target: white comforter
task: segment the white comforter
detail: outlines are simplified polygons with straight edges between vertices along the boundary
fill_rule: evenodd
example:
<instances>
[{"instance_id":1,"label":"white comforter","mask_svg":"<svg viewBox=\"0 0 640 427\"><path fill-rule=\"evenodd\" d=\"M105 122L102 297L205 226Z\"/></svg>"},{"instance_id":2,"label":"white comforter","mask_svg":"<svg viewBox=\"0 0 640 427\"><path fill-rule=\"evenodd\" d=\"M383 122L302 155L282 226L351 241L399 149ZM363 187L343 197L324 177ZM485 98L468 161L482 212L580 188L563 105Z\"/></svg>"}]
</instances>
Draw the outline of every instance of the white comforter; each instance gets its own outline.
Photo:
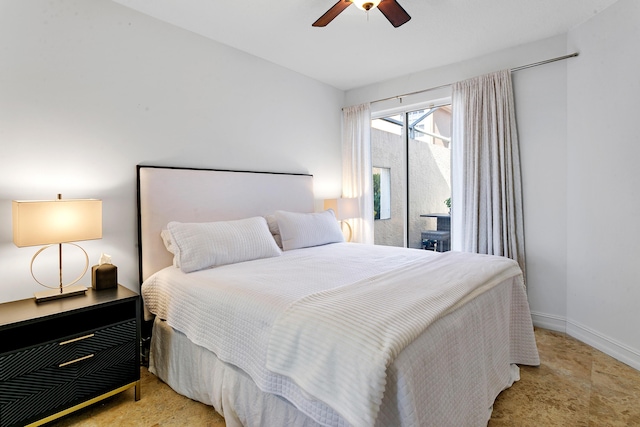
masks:
<instances>
[{"instance_id":1,"label":"white comforter","mask_svg":"<svg viewBox=\"0 0 640 427\"><path fill-rule=\"evenodd\" d=\"M470 296L487 290L507 279L518 276L521 272L516 262L506 258L456 252L447 252L433 259L417 260L390 271L341 287L313 294L293 303L277 318L272 330L268 351L267 369L294 379L306 392L328 404L346 418L352 425L365 427L374 425L385 389L387 369L398 354L436 320Z\"/></svg>"},{"instance_id":2,"label":"white comforter","mask_svg":"<svg viewBox=\"0 0 640 427\"><path fill-rule=\"evenodd\" d=\"M366 391L356 399L357 404L351 408L338 407L338 411L327 402L332 400L316 387L307 387L295 378L299 373L278 369L287 375L282 375L267 369L267 357L271 333L279 317L304 297L358 283L368 277L379 275L384 276L409 269L417 259L434 265L457 255L444 256L433 252L351 244L336 244L326 246L286 252L280 257L237 264L188 274L171 267L155 274L143 284L142 290L146 307L153 313L166 320L170 326L181 331L193 342L212 351L222 360L237 366L246 372L262 390L283 396L293 403L303 412L319 422L327 425L362 424L372 425L380 402L380 390L384 391L384 376L380 388L374 388L372 393ZM428 316L436 318L451 309L477 287L465 285L459 296L432 310ZM505 271L489 269L485 278L494 279ZM331 382L332 386L348 388L342 377ZM537 364L536 353L518 362ZM428 283L442 283L432 278L436 273L430 271ZM356 327L369 323L363 318L355 322ZM508 261L509 274L518 275ZM319 342L324 346L330 345L324 336ZM486 284L485 279L475 281L478 286ZM339 358L340 349L335 347L334 355ZM416 278L407 278L408 282L416 284ZM402 351L397 345L391 353ZM394 295L402 295L402 291L392 291ZM345 352L348 362L354 358ZM363 404L369 407L362 413ZM530 315L526 309L525 317Z\"/></svg>"}]
</instances>

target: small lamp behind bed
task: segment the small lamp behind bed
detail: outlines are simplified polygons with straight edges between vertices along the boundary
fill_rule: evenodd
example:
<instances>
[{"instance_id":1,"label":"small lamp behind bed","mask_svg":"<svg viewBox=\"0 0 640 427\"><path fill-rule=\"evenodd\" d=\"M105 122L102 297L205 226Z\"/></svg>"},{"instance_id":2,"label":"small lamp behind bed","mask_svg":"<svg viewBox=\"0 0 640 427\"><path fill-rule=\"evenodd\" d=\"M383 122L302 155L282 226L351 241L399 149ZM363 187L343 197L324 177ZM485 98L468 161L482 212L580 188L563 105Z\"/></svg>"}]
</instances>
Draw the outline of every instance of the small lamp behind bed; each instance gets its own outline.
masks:
<instances>
[{"instance_id":1,"label":"small lamp behind bed","mask_svg":"<svg viewBox=\"0 0 640 427\"><path fill-rule=\"evenodd\" d=\"M346 224L348 231L348 237L345 241L350 242L352 238L352 227L346 220L357 217L358 215L357 202L357 198L341 198L337 199L324 199L324 210L331 209L335 212L337 220L342 224Z\"/></svg>"}]
</instances>

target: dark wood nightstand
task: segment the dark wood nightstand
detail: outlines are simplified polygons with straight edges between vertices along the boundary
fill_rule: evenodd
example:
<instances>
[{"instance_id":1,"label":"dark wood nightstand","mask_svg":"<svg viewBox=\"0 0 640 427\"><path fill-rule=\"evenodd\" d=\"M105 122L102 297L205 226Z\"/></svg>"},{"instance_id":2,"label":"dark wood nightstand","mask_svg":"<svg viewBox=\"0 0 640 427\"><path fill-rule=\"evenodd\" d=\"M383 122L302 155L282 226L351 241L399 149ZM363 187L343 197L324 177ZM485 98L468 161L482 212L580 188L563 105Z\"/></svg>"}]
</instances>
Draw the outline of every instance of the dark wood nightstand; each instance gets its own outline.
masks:
<instances>
[{"instance_id":1,"label":"dark wood nightstand","mask_svg":"<svg viewBox=\"0 0 640 427\"><path fill-rule=\"evenodd\" d=\"M34 299L30 299L0 304L0 427L32 425L40 425L135 386L135 400L140 399L140 304L138 295L123 286L117 288L97 291L88 288L86 295L67 298L37 304Z\"/></svg>"}]
</instances>

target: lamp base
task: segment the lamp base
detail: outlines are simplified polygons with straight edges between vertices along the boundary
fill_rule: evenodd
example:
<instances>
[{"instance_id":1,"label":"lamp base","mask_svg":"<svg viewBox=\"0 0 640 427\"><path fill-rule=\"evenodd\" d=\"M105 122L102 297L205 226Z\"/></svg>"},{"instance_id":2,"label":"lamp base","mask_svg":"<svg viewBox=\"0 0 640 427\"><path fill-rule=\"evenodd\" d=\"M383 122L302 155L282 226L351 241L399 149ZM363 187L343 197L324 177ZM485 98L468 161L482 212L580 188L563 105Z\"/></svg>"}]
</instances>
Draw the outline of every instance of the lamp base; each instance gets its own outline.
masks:
<instances>
[{"instance_id":1,"label":"lamp base","mask_svg":"<svg viewBox=\"0 0 640 427\"><path fill-rule=\"evenodd\" d=\"M342 228L342 225L346 225L348 230L348 236L345 241L347 242L351 242L353 234L352 228L350 224L346 221L343 220L341 221L340 222Z\"/></svg>"},{"instance_id":2,"label":"lamp base","mask_svg":"<svg viewBox=\"0 0 640 427\"><path fill-rule=\"evenodd\" d=\"M87 287L83 286L68 286L57 289L52 289L45 291L38 292L34 293L35 299L37 303L63 298L80 295L84 295L86 293Z\"/></svg>"}]
</instances>

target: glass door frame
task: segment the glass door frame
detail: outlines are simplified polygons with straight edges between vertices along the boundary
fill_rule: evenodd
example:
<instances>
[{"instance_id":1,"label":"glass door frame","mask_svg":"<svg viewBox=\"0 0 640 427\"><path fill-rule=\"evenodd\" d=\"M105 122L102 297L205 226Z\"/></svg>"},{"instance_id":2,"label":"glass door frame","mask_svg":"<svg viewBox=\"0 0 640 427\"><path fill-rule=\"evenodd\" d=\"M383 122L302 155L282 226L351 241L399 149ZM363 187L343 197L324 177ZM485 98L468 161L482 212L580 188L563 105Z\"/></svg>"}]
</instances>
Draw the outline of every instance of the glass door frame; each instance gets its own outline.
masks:
<instances>
[{"instance_id":1,"label":"glass door frame","mask_svg":"<svg viewBox=\"0 0 640 427\"><path fill-rule=\"evenodd\" d=\"M404 174L405 186L405 190L402 195L403 199L403 232L404 248L408 247L411 231L409 226L410 204L410 177L409 140L408 117L411 112L418 110L424 110L451 105L451 97L445 97L434 101L403 105L395 108L387 109L383 109L371 112L371 121L395 115L402 115L403 118L401 135L403 143ZM453 185L453 168L451 180ZM372 165L374 168L378 165ZM451 149L453 152L453 145Z\"/></svg>"}]
</instances>

